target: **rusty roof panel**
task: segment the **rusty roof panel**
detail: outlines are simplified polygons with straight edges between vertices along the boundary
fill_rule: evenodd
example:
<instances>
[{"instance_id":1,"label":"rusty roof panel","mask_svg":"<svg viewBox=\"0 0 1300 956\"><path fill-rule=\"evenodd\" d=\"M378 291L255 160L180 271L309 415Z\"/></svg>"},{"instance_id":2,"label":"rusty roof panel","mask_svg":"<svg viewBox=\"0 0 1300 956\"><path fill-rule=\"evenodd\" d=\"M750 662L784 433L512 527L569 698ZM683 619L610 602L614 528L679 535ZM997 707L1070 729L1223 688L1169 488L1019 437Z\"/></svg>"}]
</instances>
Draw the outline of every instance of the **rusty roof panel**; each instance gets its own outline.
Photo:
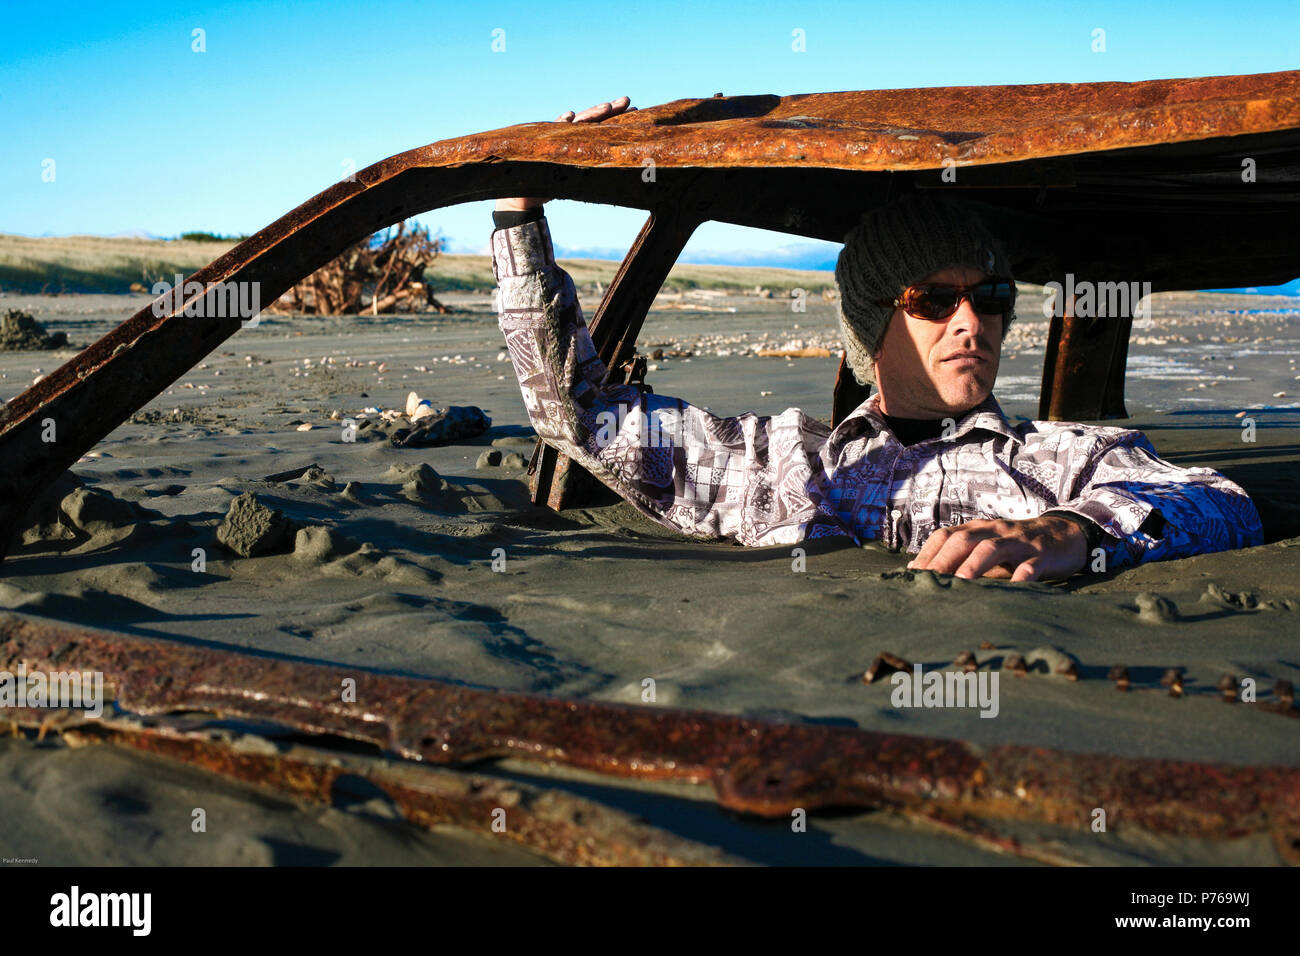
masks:
<instances>
[{"instance_id":1,"label":"rusty roof panel","mask_svg":"<svg viewBox=\"0 0 1300 956\"><path fill-rule=\"evenodd\" d=\"M880 171L942 168L945 161L981 165L1300 128L1300 70L1279 73L1144 81L961 87L682 99L616 116L598 124L530 123L443 141L403 155L420 166L493 161L538 161L580 166L638 167L649 156L657 166L805 166Z\"/></svg>"}]
</instances>

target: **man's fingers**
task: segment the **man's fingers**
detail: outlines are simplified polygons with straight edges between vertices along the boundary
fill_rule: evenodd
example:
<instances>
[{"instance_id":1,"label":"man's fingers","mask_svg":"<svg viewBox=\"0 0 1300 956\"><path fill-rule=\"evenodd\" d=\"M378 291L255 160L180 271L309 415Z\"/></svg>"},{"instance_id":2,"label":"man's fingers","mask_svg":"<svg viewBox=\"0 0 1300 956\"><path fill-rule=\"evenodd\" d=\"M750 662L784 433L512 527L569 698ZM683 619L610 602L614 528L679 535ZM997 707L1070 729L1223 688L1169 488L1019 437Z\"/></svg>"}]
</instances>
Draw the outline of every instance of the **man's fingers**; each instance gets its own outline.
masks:
<instances>
[{"instance_id":1,"label":"man's fingers","mask_svg":"<svg viewBox=\"0 0 1300 956\"><path fill-rule=\"evenodd\" d=\"M918 554L907 566L908 568L926 569L930 560L939 552L952 532L952 528L939 528L929 535Z\"/></svg>"},{"instance_id":2,"label":"man's fingers","mask_svg":"<svg viewBox=\"0 0 1300 956\"><path fill-rule=\"evenodd\" d=\"M1072 524L1066 532L1061 529L1059 519L1045 519L976 521L937 530L928 537L919 553L907 566L914 569L928 569L938 573L954 574L962 578L993 577L1004 578L1009 576L1013 582L1032 581L1070 575L1081 569L1086 558L1078 542L1084 537Z\"/></svg>"},{"instance_id":3,"label":"man's fingers","mask_svg":"<svg viewBox=\"0 0 1300 956\"><path fill-rule=\"evenodd\" d=\"M993 536L990 530L962 529L951 534L939 552L928 563L927 568L937 573L953 574L958 570L981 542Z\"/></svg>"},{"instance_id":4,"label":"man's fingers","mask_svg":"<svg viewBox=\"0 0 1300 956\"><path fill-rule=\"evenodd\" d=\"M597 104L575 114L574 110L567 110L556 117L556 122L589 122L598 121L623 112L636 110L638 108L630 105L630 99L626 96L622 96L614 100Z\"/></svg>"},{"instance_id":5,"label":"man's fingers","mask_svg":"<svg viewBox=\"0 0 1300 956\"><path fill-rule=\"evenodd\" d=\"M983 576L992 569L1012 559L1012 554L1023 547L1021 543L1013 539L1001 538L986 538L975 545L954 572L957 577L971 579Z\"/></svg>"},{"instance_id":6,"label":"man's fingers","mask_svg":"<svg viewBox=\"0 0 1300 956\"><path fill-rule=\"evenodd\" d=\"M627 96L622 96L612 101L609 101L587 108L576 115L574 122L586 122L600 120L625 111L631 102Z\"/></svg>"},{"instance_id":7,"label":"man's fingers","mask_svg":"<svg viewBox=\"0 0 1300 956\"><path fill-rule=\"evenodd\" d=\"M575 122L585 122L603 118L608 115L613 111L613 104L610 102L605 102L588 108L578 113L575 118Z\"/></svg>"},{"instance_id":8,"label":"man's fingers","mask_svg":"<svg viewBox=\"0 0 1300 956\"><path fill-rule=\"evenodd\" d=\"M1020 563L1016 568L1011 578L1012 582L1036 581L1042 575L1045 558L1041 555L1035 555Z\"/></svg>"}]
</instances>

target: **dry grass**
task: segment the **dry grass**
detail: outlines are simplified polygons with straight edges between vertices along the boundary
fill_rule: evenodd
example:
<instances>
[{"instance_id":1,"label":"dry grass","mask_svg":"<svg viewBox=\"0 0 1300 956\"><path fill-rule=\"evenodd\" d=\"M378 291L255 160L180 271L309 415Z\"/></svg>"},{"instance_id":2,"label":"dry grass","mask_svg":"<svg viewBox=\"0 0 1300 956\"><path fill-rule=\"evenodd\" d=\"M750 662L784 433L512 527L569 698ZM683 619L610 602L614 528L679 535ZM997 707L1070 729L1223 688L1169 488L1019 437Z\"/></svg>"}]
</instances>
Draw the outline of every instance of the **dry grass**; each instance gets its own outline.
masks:
<instances>
[{"instance_id":1,"label":"dry grass","mask_svg":"<svg viewBox=\"0 0 1300 956\"><path fill-rule=\"evenodd\" d=\"M0 234L0 289L19 292L43 291L125 293L134 282L147 286L160 279L170 281L176 272L191 273L232 248L234 243L76 236L39 238ZM776 293L802 287L812 293L834 288L833 276L827 272L772 268L679 264L672 270L663 288L674 292L693 288L742 291L761 286ZM490 258L485 255L441 255L426 279L436 291L488 291L494 287ZM590 287L595 281L607 286L618 268L618 262L584 259L563 259L559 261L579 287Z\"/></svg>"}]
</instances>

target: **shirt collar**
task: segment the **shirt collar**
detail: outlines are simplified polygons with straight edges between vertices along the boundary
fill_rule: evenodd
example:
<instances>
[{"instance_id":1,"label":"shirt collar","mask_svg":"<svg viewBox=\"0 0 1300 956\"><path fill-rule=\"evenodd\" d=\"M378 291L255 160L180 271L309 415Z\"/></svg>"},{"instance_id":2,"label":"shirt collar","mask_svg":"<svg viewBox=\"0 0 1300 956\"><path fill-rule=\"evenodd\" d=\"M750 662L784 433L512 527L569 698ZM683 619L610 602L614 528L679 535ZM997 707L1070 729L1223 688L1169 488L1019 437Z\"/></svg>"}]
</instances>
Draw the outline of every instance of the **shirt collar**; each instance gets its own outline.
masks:
<instances>
[{"instance_id":1,"label":"shirt collar","mask_svg":"<svg viewBox=\"0 0 1300 956\"><path fill-rule=\"evenodd\" d=\"M888 427L880 410L880 391L875 391L840 423L830 437L830 441L839 444L863 432L873 438ZM971 409L958 421L952 438L956 439L975 429L984 429L1018 441L1018 436L1011 427L995 397L991 393L983 402Z\"/></svg>"}]
</instances>

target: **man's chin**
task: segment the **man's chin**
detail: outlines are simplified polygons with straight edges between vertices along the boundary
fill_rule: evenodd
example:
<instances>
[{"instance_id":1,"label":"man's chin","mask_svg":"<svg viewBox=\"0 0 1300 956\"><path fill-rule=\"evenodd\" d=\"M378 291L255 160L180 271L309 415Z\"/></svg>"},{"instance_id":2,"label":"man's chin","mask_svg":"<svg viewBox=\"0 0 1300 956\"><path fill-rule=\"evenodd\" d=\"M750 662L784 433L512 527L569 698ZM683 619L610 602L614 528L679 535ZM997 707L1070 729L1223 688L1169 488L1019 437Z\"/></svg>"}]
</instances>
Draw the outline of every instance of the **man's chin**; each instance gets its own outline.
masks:
<instances>
[{"instance_id":1,"label":"man's chin","mask_svg":"<svg viewBox=\"0 0 1300 956\"><path fill-rule=\"evenodd\" d=\"M963 377L959 380L946 383L939 390L939 397L949 411L958 412L967 410L983 402L992 391L991 383L985 384L972 377Z\"/></svg>"}]
</instances>

